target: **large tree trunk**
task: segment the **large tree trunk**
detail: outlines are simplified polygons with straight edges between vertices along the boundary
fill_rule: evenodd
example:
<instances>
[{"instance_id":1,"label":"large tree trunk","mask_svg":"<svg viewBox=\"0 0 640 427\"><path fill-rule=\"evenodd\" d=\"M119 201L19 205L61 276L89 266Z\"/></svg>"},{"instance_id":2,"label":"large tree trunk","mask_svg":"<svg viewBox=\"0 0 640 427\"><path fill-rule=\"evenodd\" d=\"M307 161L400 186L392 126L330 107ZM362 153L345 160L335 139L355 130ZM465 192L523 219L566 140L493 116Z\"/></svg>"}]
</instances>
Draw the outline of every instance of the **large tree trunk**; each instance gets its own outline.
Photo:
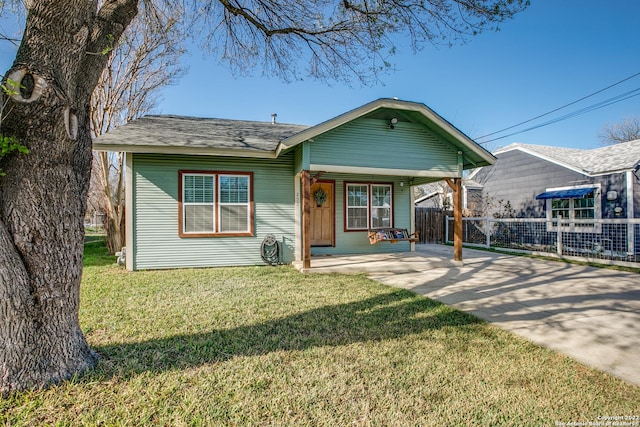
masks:
<instances>
[{"instance_id":1,"label":"large tree trunk","mask_svg":"<svg viewBox=\"0 0 640 427\"><path fill-rule=\"evenodd\" d=\"M7 76L25 86L9 99L0 131L6 136L14 136L30 150L29 154L5 158L2 168L7 175L0 179L0 392L43 386L68 378L93 366L98 356L88 347L79 325L78 316L84 233L83 224L92 159L89 114L90 96L107 59L102 52L115 43L136 13L137 0L105 0L99 12L95 0L34 0L29 2L25 33L14 63Z\"/></svg>"}]
</instances>

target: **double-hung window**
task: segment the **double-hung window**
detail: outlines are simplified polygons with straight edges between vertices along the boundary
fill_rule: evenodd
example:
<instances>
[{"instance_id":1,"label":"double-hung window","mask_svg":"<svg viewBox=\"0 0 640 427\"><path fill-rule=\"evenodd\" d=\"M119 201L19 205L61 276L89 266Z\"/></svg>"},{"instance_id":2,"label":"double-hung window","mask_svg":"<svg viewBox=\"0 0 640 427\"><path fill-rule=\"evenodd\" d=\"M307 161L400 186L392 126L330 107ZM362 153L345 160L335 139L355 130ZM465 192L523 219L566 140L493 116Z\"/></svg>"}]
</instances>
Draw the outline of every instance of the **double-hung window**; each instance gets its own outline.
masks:
<instances>
[{"instance_id":1,"label":"double-hung window","mask_svg":"<svg viewBox=\"0 0 640 427\"><path fill-rule=\"evenodd\" d=\"M219 235L253 235L252 173L220 172L203 172L179 171L180 235L184 237L197 237Z\"/></svg>"},{"instance_id":2,"label":"double-hung window","mask_svg":"<svg viewBox=\"0 0 640 427\"><path fill-rule=\"evenodd\" d=\"M583 232L600 232L601 227L598 221L592 222L588 220L597 220L601 218L600 199L600 193L599 186L579 186L575 187L567 187L556 189L549 189L535 198L539 199L546 200L546 209L548 222L547 229L550 231L556 231L558 226L567 227L572 231Z\"/></svg>"},{"instance_id":3,"label":"double-hung window","mask_svg":"<svg viewBox=\"0 0 640 427\"><path fill-rule=\"evenodd\" d=\"M372 228L379 228L392 227L393 222L392 195L392 185L388 184L366 183L345 183L345 229L350 231L357 230L366 230Z\"/></svg>"}]
</instances>

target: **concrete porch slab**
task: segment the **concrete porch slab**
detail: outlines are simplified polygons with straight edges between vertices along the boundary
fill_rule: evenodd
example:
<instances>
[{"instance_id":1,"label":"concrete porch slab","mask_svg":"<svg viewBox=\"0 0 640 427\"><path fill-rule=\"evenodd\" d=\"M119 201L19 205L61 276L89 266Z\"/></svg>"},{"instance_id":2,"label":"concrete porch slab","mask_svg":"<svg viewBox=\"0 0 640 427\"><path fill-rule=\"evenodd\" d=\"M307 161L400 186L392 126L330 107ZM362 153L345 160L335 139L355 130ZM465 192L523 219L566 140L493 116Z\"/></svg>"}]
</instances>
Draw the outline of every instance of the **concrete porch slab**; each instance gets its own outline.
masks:
<instances>
[{"instance_id":1,"label":"concrete porch slab","mask_svg":"<svg viewBox=\"0 0 640 427\"><path fill-rule=\"evenodd\" d=\"M301 260L293 263L294 267L304 273L345 273L349 274L366 273L407 273L445 267L462 266L462 263L453 261L453 257L445 258L438 252L419 251L421 252L411 252L353 255L327 256L311 256L311 269L303 269Z\"/></svg>"}]
</instances>

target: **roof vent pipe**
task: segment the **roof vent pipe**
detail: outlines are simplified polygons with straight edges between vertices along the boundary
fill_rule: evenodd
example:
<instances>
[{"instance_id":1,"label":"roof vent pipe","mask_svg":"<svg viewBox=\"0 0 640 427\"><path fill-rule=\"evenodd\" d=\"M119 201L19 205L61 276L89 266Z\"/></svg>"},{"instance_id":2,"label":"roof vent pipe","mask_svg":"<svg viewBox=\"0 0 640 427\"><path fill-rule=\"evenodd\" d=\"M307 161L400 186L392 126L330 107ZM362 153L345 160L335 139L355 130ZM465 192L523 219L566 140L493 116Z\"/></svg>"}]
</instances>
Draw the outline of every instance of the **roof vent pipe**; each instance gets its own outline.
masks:
<instances>
[{"instance_id":1,"label":"roof vent pipe","mask_svg":"<svg viewBox=\"0 0 640 427\"><path fill-rule=\"evenodd\" d=\"M271 116L272 120L271 122L272 124L276 124L276 119L277 115L276 113L272 113Z\"/></svg>"}]
</instances>

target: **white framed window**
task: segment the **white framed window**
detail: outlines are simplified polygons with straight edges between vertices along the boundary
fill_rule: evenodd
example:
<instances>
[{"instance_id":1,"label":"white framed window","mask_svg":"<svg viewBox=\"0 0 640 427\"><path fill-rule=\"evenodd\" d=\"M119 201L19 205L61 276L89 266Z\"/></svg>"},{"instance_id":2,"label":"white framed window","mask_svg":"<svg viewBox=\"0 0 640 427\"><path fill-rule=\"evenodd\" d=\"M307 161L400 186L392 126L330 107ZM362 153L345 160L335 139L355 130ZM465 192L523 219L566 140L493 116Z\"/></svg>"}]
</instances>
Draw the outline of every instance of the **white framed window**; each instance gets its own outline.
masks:
<instances>
[{"instance_id":1,"label":"white framed window","mask_svg":"<svg viewBox=\"0 0 640 427\"><path fill-rule=\"evenodd\" d=\"M179 171L179 234L183 237L205 237L219 235L249 236L253 235L253 222L252 173L193 171Z\"/></svg>"},{"instance_id":2,"label":"white framed window","mask_svg":"<svg viewBox=\"0 0 640 427\"><path fill-rule=\"evenodd\" d=\"M380 183L345 183L345 231L354 231L367 230L371 228L387 228L393 226L393 202L392 184Z\"/></svg>"},{"instance_id":3,"label":"white framed window","mask_svg":"<svg viewBox=\"0 0 640 427\"><path fill-rule=\"evenodd\" d=\"M183 188L182 207L183 212L182 219L182 231L185 233L213 233L215 230L215 194L214 189L215 185L215 175L195 174L186 174L182 176L182 190Z\"/></svg>"},{"instance_id":4,"label":"white framed window","mask_svg":"<svg viewBox=\"0 0 640 427\"><path fill-rule=\"evenodd\" d=\"M548 220L547 227L548 231L558 231L558 225L565 229L568 228L568 231L601 233L601 224L597 221L588 221L601 219L601 193L599 184L592 184L592 185L552 188L548 189L543 193L535 198L546 200L546 215Z\"/></svg>"}]
</instances>

